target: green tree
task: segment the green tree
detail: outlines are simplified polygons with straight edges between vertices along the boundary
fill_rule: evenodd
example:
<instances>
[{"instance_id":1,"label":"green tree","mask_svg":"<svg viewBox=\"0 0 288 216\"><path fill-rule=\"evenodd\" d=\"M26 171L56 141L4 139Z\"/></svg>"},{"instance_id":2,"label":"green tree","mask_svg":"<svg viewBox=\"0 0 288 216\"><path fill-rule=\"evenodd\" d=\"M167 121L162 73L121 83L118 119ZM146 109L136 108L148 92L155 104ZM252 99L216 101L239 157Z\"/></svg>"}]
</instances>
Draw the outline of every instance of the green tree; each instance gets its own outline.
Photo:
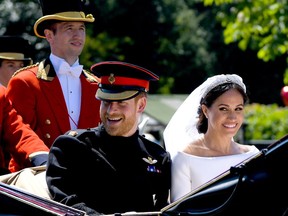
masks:
<instances>
[{"instance_id":1,"label":"green tree","mask_svg":"<svg viewBox=\"0 0 288 216\"><path fill-rule=\"evenodd\" d=\"M215 51L209 49L209 42L213 35L212 31L205 29L201 24L207 14L202 14L193 8L195 6L193 2L188 4L186 1L162 0L155 0L151 1L143 0L114 0L108 1L96 0L90 2L91 13L95 16L95 23L93 24L92 37L96 39L100 34L105 42L98 45L108 46L110 42L115 45L113 50L111 49L103 55L95 49L94 56L98 55L97 60L117 59L132 62L143 66L151 70L161 76L159 86L154 87L152 83L151 92L155 89L159 93L188 93L208 76L214 73L214 65L216 61L216 56Z\"/></svg>"},{"instance_id":2,"label":"green tree","mask_svg":"<svg viewBox=\"0 0 288 216\"><path fill-rule=\"evenodd\" d=\"M270 61L282 55L287 56L288 44L288 6L286 0L207 0L203 0L204 6L211 6L215 7L216 17L225 29L224 32L224 40L226 44L237 42L240 49L245 50L249 47L252 49L257 51L258 58L266 61ZM288 86L288 71L287 68L284 77L284 83Z\"/></svg>"},{"instance_id":3,"label":"green tree","mask_svg":"<svg viewBox=\"0 0 288 216\"><path fill-rule=\"evenodd\" d=\"M38 60L38 56L40 57L46 54L43 49L46 45L44 41L34 36L33 27L35 22L37 18L41 16L41 10L37 1L38 0L0 0L0 35L20 35L30 41L31 45L35 48L32 52L32 57L34 61Z\"/></svg>"}]
</instances>

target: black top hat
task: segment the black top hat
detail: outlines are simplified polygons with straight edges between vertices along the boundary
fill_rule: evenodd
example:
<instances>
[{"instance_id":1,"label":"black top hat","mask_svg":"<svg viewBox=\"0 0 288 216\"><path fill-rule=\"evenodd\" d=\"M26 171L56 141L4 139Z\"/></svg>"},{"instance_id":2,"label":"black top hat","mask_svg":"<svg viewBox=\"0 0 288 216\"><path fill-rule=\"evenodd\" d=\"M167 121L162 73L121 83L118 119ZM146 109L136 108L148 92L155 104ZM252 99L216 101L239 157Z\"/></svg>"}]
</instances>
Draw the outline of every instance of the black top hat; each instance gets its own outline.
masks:
<instances>
[{"instance_id":1,"label":"black top hat","mask_svg":"<svg viewBox=\"0 0 288 216\"><path fill-rule=\"evenodd\" d=\"M85 15L83 11L83 1L81 0L39 0L41 5L43 16L37 20L35 24L34 25L34 32L37 36L41 38L45 38L44 31L45 27L48 22L46 21L65 21L63 22L72 21L93 22L94 22L94 18L92 14Z\"/></svg>"},{"instance_id":2,"label":"black top hat","mask_svg":"<svg viewBox=\"0 0 288 216\"><path fill-rule=\"evenodd\" d=\"M15 60L20 60L24 61L29 64L32 64L32 59L29 57L31 49L31 44L30 46L29 41L19 36L0 36L0 59Z\"/></svg>"},{"instance_id":3,"label":"black top hat","mask_svg":"<svg viewBox=\"0 0 288 216\"><path fill-rule=\"evenodd\" d=\"M99 87L96 94L96 98L102 100L114 101L125 100L132 98L139 94L139 92L149 92L149 81L154 81L159 80L159 77L155 74L148 70L139 66L124 62L114 61L105 61L107 62L102 62L92 65L90 69L94 74L100 78L100 82Z\"/></svg>"}]
</instances>

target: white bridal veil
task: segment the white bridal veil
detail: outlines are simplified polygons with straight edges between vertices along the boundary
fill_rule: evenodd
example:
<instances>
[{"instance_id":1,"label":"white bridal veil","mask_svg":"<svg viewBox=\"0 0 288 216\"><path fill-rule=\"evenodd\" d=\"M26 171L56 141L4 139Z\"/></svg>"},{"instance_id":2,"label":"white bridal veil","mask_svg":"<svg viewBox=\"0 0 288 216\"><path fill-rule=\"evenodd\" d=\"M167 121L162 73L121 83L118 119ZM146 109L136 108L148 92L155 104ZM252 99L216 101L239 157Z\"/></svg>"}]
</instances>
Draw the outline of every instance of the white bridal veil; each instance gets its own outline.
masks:
<instances>
[{"instance_id":1,"label":"white bridal veil","mask_svg":"<svg viewBox=\"0 0 288 216\"><path fill-rule=\"evenodd\" d=\"M198 116L197 111L200 104L200 100L206 96L208 92L217 86L226 83L235 83L242 87L246 93L246 87L243 82L241 77L235 74L221 74L209 78L194 90L185 100L180 106L174 114L165 129L163 134L166 150L170 153L172 158L173 158L177 151L183 149L187 144L196 139L200 136L196 127L198 120Z\"/></svg>"}]
</instances>

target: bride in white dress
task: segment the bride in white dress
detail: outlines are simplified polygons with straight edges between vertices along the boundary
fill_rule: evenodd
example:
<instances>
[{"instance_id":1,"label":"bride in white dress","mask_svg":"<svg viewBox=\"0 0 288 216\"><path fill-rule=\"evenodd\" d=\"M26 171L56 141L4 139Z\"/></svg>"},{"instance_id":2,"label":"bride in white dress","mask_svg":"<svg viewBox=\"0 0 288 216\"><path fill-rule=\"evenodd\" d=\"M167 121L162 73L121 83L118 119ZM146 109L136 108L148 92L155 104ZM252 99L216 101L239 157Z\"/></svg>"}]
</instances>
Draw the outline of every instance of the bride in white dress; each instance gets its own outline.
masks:
<instances>
[{"instance_id":1,"label":"bride in white dress","mask_svg":"<svg viewBox=\"0 0 288 216\"><path fill-rule=\"evenodd\" d=\"M164 138L166 149L170 152L172 159L172 173L171 202L173 202L226 171L232 166L236 165L245 160L256 155L259 151L255 146L240 144L234 141L234 137L240 128L244 120L244 107L247 101L246 87L241 77L235 74L223 74L214 76L209 78L192 92L174 114L164 131Z\"/></svg>"}]
</instances>

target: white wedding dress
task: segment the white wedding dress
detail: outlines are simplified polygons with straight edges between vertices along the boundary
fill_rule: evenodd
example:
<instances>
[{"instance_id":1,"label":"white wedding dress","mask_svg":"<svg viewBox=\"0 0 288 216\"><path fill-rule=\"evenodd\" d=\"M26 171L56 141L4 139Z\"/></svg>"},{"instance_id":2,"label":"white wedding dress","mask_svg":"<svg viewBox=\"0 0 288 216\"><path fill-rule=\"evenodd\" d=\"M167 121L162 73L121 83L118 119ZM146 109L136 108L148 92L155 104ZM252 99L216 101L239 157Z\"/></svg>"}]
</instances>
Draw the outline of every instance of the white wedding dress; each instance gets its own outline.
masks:
<instances>
[{"instance_id":1,"label":"white wedding dress","mask_svg":"<svg viewBox=\"0 0 288 216\"><path fill-rule=\"evenodd\" d=\"M250 150L248 152L241 154L223 156L211 157L202 157L196 156L182 152L183 151L178 151L173 159L172 166L172 176L171 197L171 201L173 202L200 186L204 184L226 171L230 169L230 167L236 165L249 158L256 155L260 151L254 146L250 146Z\"/></svg>"}]
</instances>

